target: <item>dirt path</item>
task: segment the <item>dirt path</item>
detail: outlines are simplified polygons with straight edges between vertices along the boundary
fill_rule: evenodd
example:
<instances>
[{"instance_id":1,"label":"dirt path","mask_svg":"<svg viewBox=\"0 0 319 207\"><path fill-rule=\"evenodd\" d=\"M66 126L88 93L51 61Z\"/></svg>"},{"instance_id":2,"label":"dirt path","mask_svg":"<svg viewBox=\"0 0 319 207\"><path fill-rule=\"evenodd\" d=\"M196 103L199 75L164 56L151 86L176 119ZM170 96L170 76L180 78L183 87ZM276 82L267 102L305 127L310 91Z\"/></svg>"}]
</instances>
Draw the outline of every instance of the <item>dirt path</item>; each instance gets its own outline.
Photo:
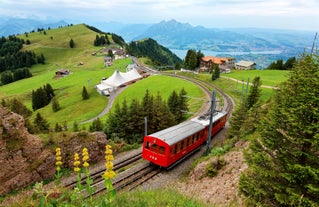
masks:
<instances>
[{"instance_id":1,"label":"dirt path","mask_svg":"<svg viewBox=\"0 0 319 207\"><path fill-rule=\"evenodd\" d=\"M115 99L122 91L126 89L126 87L121 87L117 89L115 93L110 93L112 94L108 97L105 98L108 98L108 102L106 106L102 112L98 115L97 116L85 121L80 122L79 124L83 124L91 122L100 117L104 116L111 108Z\"/></svg>"},{"instance_id":2,"label":"dirt path","mask_svg":"<svg viewBox=\"0 0 319 207\"><path fill-rule=\"evenodd\" d=\"M247 82L238 80L234 78L233 78L222 76L219 77L227 79L243 84L241 83L247 84ZM263 85L260 86L263 88L267 88L276 89L280 89L278 87ZM249 83L249 85L252 85L252 83Z\"/></svg>"}]
</instances>

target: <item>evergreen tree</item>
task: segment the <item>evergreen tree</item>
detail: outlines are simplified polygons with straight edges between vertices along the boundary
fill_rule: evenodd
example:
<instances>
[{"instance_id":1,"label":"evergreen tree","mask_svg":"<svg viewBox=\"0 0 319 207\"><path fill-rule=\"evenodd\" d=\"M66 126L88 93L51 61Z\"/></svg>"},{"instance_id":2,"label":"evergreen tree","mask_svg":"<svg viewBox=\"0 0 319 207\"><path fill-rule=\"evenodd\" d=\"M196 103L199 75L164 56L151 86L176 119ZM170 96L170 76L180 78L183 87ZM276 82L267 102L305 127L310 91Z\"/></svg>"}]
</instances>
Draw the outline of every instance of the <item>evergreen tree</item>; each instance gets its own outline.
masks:
<instances>
[{"instance_id":1,"label":"evergreen tree","mask_svg":"<svg viewBox=\"0 0 319 207\"><path fill-rule=\"evenodd\" d=\"M247 98L247 110L249 110L259 99L261 95L261 91L260 87L262 83L261 84L260 77L258 76L253 79L252 86L250 87L249 94Z\"/></svg>"},{"instance_id":2,"label":"evergreen tree","mask_svg":"<svg viewBox=\"0 0 319 207\"><path fill-rule=\"evenodd\" d=\"M22 102L15 98L14 99L10 101L7 104L6 102L6 106L10 108L11 111L21 115L25 118L27 118L31 116L32 115L32 111L27 108Z\"/></svg>"},{"instance_id":3,"label":"evergreen tree","mask_svg":"<svg viewBox=\"0 0 319 207\"><path fill-rule=\"evenodd\" d=\"M47 105L50 101L48 97L47 92L41 87L36 90L37 91L32 91L32 107L34 111Z\"/></svg>"},{"instance_id":4,"label":"evergreen tree","mask_svg":"<svg viewBox=\"0 0 319 207\"><path fill-rule=\"evenodd\" d=\"M179 106L178 105L179 110L177 114L176 121L179 123L183 121L185 117L184 118L185 113L186 115L188 111L189 110L187 102L187 96L186 98L187 93L183 87L179 94L179 98L178 102Z\"/></svg>"},{"instance_id":5,"label":"evergreen tree","mask_svg":"<svg viewBox=\"0 0 319 207\"><path fill-rule=\"evenodd\" d=\"M93 121L91 126L90 127L90 132L98 131L102 131L104 126L103 125L100 119L98 118Z\"/></svg>"},{"instance_id":6,"label":"evergreen tree","mask_svg":"<svg viewBox=\"0 0 319 207\"><path fill-rule=\"evenodd\" d=\"M73 130L74 132L78 132L79 130L79 126L76 120L75 122L74 120L73 125Z\"/></svg>"},{"instance_id":7,"label":"evergreen tree","mask_svg":"<svg viewBox=\"0 0 319 207\"><path fill-rule=\"evenodd\" d=\"M196 54L197 58L197 66L195 67L199 67L202 59L204 56L204 55L199 49L199 52L198 50Z\"/></svg>"},{"instance_id":8,"label":"evergreen tree","mask_svg":"<svg viewBox=\"0 0 319 207\"><path fill-rule=\"evenodd\" d=\"M47 95L48 101L49 102L45 105L47 105L55 95L54 91L52 87L48 82L45 86L44 84L44 89Z\"/></svg>"},{"instance_id":9,"label":"evergreen tree","mask_svg":"<svg viewBox=\"0 0 319 207\"><path fill-rule=\"evenodd\" d=\"M283 70L291 70L292 69L294 64L295 64L296 60L296 58L294 57L292 57L288 59L287 60L284 64L283 66Z\"/></svg>"},{"instance_id":10,"label":"evergreen tree","mask_svg":"<svg viewBox=\"0 0 319 207\"><path fill-rule=\"evenodd\" d=\"M62 130L62 126L57 123L55 125L55 130L54 128L55 132L61 132Z\"/></svg>"},{"instance_id":11,"label":"evergreen tree","mask_svg":"<svg viewBox=\"0 0 319 207\"><path fill-rule=\"evenodd\" d=\"M40 113L37 113L35 118L34 121L34 125L36 128L38 133L39 132L48 132L49 130L49 123L42 117Z\"/></svg>"},{"instance_id":12,"label":"evergreen tree","mask_svg":"<svg viewBox=\"0 0 319 207\"><path fill-rule=\"evenodd\" d=\"M149 123L153 118L154 115L153 114L154 111L153 106L154 108L153 100L153 96L150 94L148 89L147 89L144 96L142 101L142 105L143 117L146 117ZM154 132L154 130L151 130L151 128L150 124L148 124L148 128L147 130L149 134Z\"/></svg>"},{"instance_id":13,"label":"evergreen tree","mask_svg":"<svg viewBox=\"0 0 319 207\"><path fill-rule=\"evenodd\" d=\"M287 81L282 84L268 107L268 113L263 118L258 128L259 136L252 140L249 149L245 154L245 158L249 166L248 170L243 173L240 179L240 192L249 198L251 205L258 206L318 206L319 196L319 159L318 155L319 151L319 103L318 99L319 95L319 59L318 55L304 55L294 66Z\"/></svg>"},{"instance_id":14,"label":"evergreen tree","mask_svg":"<svg viewBox=\"0 0 319 207\"><path fill-rule=\"evenodd\" d=\"M8 84L14 81L13 78L13 76L11 72L10 71L6 71L6 72L1 73L1 81L3 85Z\"/></svg>"},{"instance_id":15,"label":"evergreen tree","mask_svg":"<svg viewBox=\"0 0 319 207\"><path fill-rule=\"evenodd\" d=\"M142 107L140 103L137 99L132 99L130 106L129 105L128 120L127 129L129 134L130 134L134 137L138 136L142 138L138 140L134 140L135 142L140 143L142 142L143 135L144 129L144 119L143 114Z\"/></svg>"},{"instance_id":16,"label":"evergreen tree","mask_svg":"<svg viewBox=\"0 0 319 207\"><path fill-rule=\"evenodd\" d=\"M197 67L198 63L197 54L195 50L191 49L189 50L188 50L185 58L184 65L187 69L193 70Z\"/></svg>"},{"instance_id":17,"label":"evergreen tree","mask_svg":"<svg viewBox=\"0 0 319 207\"><path fill-rule=\"evenodd\" d=\"M70 48L74 48L75 44L73 39L71 37L69 44Z\"/></svg>"},{"instance_id":18,"label":"evergreen tree","mask_svg":"<svg viewBox=\"0 0 319 207\"><path fill-rule=\"evenodd\" d=\"M212 79L213 81L218 79L220 76L220 69L218 65L213 63L211 67L212 75Z\"/></svg>"},{"instance_id":19,"label":"evergreen tree","mask_svg":"<svg viewBox=\"0 0 319 207\"><path fill-rule=\"evenodd\" d=\"M85 86L83 86L82 93L82 99L85 100L89 99L89 95Z\"/></svg>"},{"instance_id":20,"label":"evergreen tree","mask_svg":"<svg viewBox=\"0 0 319 207\"><path fill-rule=\"evenodd\" d=\"M60 109L61 108L59 103L56 97L55 96L52 100L52 110L55 112L59 111Z\"/></svg>"},{"instance_id":21,"label":"evergreen tree","mask_svg":"<svg viewBox=\"0 0 319 207\"><path fill-rule=\"evenodd\" d=\"M167 102L169 109L174 116L176 120L179 115L178 116L180 110L179 107L179 97L176 91L174 90L170 95Z\"/></svg>"}]
</instances>

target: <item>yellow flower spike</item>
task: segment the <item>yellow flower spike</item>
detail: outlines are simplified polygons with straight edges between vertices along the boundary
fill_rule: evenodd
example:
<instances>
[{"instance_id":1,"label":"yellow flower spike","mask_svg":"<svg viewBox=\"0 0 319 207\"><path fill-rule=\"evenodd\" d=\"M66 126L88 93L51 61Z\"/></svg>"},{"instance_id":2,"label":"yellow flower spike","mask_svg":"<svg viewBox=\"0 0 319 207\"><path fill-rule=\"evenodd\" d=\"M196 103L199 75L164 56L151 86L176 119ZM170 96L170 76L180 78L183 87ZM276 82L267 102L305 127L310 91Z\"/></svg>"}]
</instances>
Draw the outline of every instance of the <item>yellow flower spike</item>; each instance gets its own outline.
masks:
<instances>
[{"instance_id":1,"label":"yellow flower spike","mask_svg":"<svg viewBox=\"0 0 319 207\"><path fill-rule=\"evenodd\" d=\"M88 162L84 162L83 165L83 167L87 168L89 165L89 163Z\"/></svg>"}]
</instances>

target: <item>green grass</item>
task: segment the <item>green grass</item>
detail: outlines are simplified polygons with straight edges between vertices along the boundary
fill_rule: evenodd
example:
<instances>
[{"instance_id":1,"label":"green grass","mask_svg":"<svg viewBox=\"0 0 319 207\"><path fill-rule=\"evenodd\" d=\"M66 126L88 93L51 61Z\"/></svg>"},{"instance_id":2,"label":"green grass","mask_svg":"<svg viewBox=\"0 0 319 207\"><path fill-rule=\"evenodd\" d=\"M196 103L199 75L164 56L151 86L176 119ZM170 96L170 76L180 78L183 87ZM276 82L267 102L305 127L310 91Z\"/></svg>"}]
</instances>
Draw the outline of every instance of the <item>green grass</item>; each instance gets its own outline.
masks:
<instances>
[{"instance_id":1,"label":"green grass","mask_svg":"<svg viewBox=\"0 0 319 207\"><path fill-rule=\"evenodd\" d=\"M158 91L162 98L167 101L168 98L171 94L174 89L178 94L183 87L187 92L187 96L202 98L206 98L204 92L196 85L188 81L177 78L159 75L153 75L141 81L134 83L136 84L131 85L117 97L114 103L122 103L125 98L129 103L133 98L137 98L141 101L144 96L147 88L151 94L156 97ZM189 104L193 112L196 112L200 107L203 101L199 101L195 99L189 98Z\"/></svg>"},{"instance_id":2,"label":"green grass","mask_svg":"<svg viewBox=\"0 0 319 207\"><path fill-rule=\"evenodd\" d=\"M262 83L262 85L271 86L278 86L279 83L282 82L286 81L288 77L289 71L281 70L232 70L232 72L228 74L222 74L223 77L227 77L234 78L241 81L247 82L249 77L249 82L251 83L256 76L260 76Z\"/></svg>"},{"instance_id":3,"label":"green grass","mask_svg":"<svg viewBox=\"0 0 319 207\"><path fill-rule=\"evenodd\" d=\"M152 206L161 207L205 207L212 206L199 201L195 198L189 198L180 194L177 190L169 189L158 189L160 190L138 191L132 191L125 193L119 193L116 197L115 201L110 205L116 207L154 207Z\"/></svg>"}]
</instances>

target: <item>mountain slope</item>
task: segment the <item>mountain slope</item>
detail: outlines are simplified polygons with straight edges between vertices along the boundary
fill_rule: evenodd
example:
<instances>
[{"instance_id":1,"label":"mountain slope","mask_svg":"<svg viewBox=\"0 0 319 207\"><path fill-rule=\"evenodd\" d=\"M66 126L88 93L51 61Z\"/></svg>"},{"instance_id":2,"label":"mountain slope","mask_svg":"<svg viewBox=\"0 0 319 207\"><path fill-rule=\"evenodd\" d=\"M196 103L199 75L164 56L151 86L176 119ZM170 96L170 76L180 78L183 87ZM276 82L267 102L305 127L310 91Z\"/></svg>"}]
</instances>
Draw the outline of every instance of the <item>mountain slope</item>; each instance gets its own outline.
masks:
<instances>
[{"instance_id":1,"label":"mountain slope","mask_svg":"<svg viewBox=\"0 0 319 207\"><path fill-rule=\"evenodd\" d=\"M169 48L180 49L187 49L192 48L204 50L225 51L249 51L254 50L258 51L267 50L273 50L280 47L267 41L261 38L257 38L251 35L245 34L240 34L235 32L227 31L216 29L209 29L199 26L194 27L187 23L181 23L174 20L164 21L153 25L143 33L134 38L135 40L140 39L146 38L150 38L154 39L164 46Z\"/></svg>"},{"instance_id":2,"label":"mountain slope","mask_svg":"<svg viewBox=\"0 0 319 207\"><path fill-rule=\"evenodd\" d=\"M177 63L181 63L181 59L171 52L171 51L164 47L160 45L154 40L150 38L149 38L138 41L134 41L129 44L127 49L128 53L134 56L139 57L145 57L149 58L152 62L152 64L157 66L166 65L174 65Z\"/></svg>"},{"instance_id":3,"label":"mountain slope","mask_svg":"<svg viewBox=\"0 0 319 207\"><path fill-rule=\"evenodd\" d=\"M30 19L12 18L6 19L0 18L0 36L6 36L18 34L22 34L26 32L30 32L33 30L37 30L38 28L42 28L46 29L50 27L51 28L56 28L60 26L64 26L69 25L64 21L52 22L42 21Z\"/></svg>"}]
</instances>

